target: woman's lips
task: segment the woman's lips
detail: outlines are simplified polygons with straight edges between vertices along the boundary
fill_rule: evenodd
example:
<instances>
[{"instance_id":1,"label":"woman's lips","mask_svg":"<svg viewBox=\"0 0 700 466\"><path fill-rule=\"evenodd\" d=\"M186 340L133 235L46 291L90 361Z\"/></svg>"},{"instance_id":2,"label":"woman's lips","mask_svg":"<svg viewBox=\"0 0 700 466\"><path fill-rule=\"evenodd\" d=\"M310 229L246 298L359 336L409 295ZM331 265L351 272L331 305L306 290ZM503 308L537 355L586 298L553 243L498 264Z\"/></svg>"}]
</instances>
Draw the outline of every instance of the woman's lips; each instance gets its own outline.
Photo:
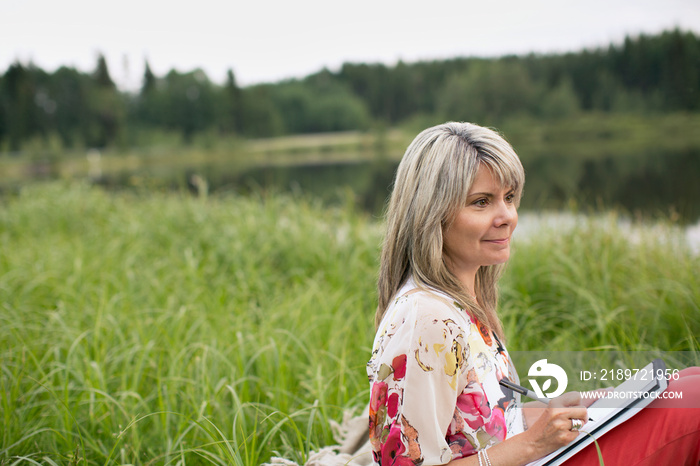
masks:
<instances>
[{"instance_id":1,"label":"woman's lips","mask_svg":"<svg viewBox=\"0 0 700 466\"><path fill-rule=\"evenodd\" d=\"M492 243L497 244L506 244L509 242L510 238L504 238L502 239L495 239L486 240L484 241Z\"/></svg>"}]
</instances>

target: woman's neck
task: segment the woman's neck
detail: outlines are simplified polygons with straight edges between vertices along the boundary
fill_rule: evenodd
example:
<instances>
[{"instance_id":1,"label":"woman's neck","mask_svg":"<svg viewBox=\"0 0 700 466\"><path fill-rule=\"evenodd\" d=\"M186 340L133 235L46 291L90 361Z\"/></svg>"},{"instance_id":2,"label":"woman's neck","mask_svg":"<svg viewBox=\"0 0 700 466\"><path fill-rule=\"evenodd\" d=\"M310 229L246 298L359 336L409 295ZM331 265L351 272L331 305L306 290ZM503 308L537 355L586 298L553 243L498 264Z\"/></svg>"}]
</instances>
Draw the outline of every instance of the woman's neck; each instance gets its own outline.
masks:
<instances>
[{"instance_id":1,"label":"woman's neck","mask_svg":"<svg viewBox=\"0 0 700 466\"><path fill-rule=\"evenodd\" d=\"M476 299L476 289L475 284L476 274L476 270L472 271L461 271L455 274L462 285L467 292L472 298Z\"/></svg>"}]
</instances>

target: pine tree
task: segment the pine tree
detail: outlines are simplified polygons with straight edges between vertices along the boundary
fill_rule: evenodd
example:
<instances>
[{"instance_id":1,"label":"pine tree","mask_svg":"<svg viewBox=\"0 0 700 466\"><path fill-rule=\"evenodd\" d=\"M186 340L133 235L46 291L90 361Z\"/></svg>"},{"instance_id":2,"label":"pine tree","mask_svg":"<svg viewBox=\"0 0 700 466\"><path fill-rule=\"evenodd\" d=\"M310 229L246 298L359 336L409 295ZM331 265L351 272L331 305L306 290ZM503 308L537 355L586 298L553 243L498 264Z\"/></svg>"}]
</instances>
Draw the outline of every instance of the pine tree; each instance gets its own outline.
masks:
<instances>
[{"instance_id":1,"label":"pine tree","mask_svg":"<svg viewBox=\"0 0 700 466\"><path fill-rule=\"evenodd\" d=\"M237 85L232 68L227 71L227 79L225 87L226 102L225 119L225 130L236 132L240 132L242 128L243 112L242 91Z\"/></svg>"},{"instance_id":2,"label":"pine tree","mask_svg":"<svg viewBox=\"0 0 700 466\"><path fill-rule=\"evenodd\" d=\"M111 88L115 88L115 85L110 76L105 58L101 53L98 57L97 67L93 75L96 83L99 87Z\"/></svg>"},{"instance_id":3,"label":"pine tree","mask_svg":"<svg viewBox=\"0 0 700 466\"><path fill-rule=\"evenodd\" d=\"M142 87L141 90L141 95L145 95L151 93L155 89L156 85L156 78L151 69L149 64L147 60L145 62L145 69Z\"/></svg>"},{"instance_id":4,"label":"pine tree","mask_svg":"<svg viewBox=\"0 0 700 466\"><path fill-rule=\"evenodd\" d=\"M110 76L105 58L100 53L96 69L92 76L94 87L90 93L91 121L92 122L87 143L95 147L104 147L116 141L118 135L125 121L125 112L123 99Z\"/></svg>"}]
</instances>

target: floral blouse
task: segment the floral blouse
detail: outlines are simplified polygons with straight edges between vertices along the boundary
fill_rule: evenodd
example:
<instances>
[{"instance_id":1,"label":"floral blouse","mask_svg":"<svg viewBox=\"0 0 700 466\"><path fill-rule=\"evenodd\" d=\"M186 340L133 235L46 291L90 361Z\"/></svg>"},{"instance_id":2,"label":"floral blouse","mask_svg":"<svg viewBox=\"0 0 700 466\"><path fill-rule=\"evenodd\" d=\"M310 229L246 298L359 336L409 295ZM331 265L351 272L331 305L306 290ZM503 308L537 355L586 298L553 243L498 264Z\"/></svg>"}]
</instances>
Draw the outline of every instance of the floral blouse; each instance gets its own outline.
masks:
<instances>
[{"instance_id":1,"label":"floral blouse","mask_svg":"<svg viewBox=\"0 0 700 466\"><path fill-rule=\"evenodd\" d=\"M523 431L523 420L519 396L499 385L499 379L507 378L517 383L518 377L505 348L495 336L446 295L437 291L417 290L414 281L408 280L386 312L375 338L372 355L367 367L370 384L369 433L375 465L430 465L445 464L453 459L468 456Z\"/></svg>"}]
</instances>

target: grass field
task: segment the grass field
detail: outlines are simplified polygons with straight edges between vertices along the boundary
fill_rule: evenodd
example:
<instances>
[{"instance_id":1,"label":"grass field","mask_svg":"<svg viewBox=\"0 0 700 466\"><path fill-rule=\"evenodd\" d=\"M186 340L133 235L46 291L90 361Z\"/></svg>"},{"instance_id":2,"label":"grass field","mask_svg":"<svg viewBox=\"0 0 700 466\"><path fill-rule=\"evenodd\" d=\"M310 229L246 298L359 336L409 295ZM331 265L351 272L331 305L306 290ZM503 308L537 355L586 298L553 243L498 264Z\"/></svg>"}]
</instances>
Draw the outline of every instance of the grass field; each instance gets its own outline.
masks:
<instances>
[{"instance_id":1,"label":"grass field","mask_svg":"<svg viewBox=\"0 0 700 466\"><path fill-rule=\"evenodd\" d=\"M305 199L273 195L246 198L226 195L198 198L172 193L110 193L80 184L54 183L27 187L17 196L2 198L0 216L0 464L218 464L257 465L277 453L301 462L310 451L334 443L330 426L347 409L362 410L367 394L365 367L373 338L374 288L382 224L354 208L350 198L343 207L323 207ZM698 351L700 328L700 258L678 241L670 227L659 226L670 235L665 241L656 233L642 234L633 242L610 221L603 228L597 222L584 222L576 229L540 232L518 242L502 285L501 313L512 350L568 350L605 347L626 350Z\"/></svg>"}]
</instances>

